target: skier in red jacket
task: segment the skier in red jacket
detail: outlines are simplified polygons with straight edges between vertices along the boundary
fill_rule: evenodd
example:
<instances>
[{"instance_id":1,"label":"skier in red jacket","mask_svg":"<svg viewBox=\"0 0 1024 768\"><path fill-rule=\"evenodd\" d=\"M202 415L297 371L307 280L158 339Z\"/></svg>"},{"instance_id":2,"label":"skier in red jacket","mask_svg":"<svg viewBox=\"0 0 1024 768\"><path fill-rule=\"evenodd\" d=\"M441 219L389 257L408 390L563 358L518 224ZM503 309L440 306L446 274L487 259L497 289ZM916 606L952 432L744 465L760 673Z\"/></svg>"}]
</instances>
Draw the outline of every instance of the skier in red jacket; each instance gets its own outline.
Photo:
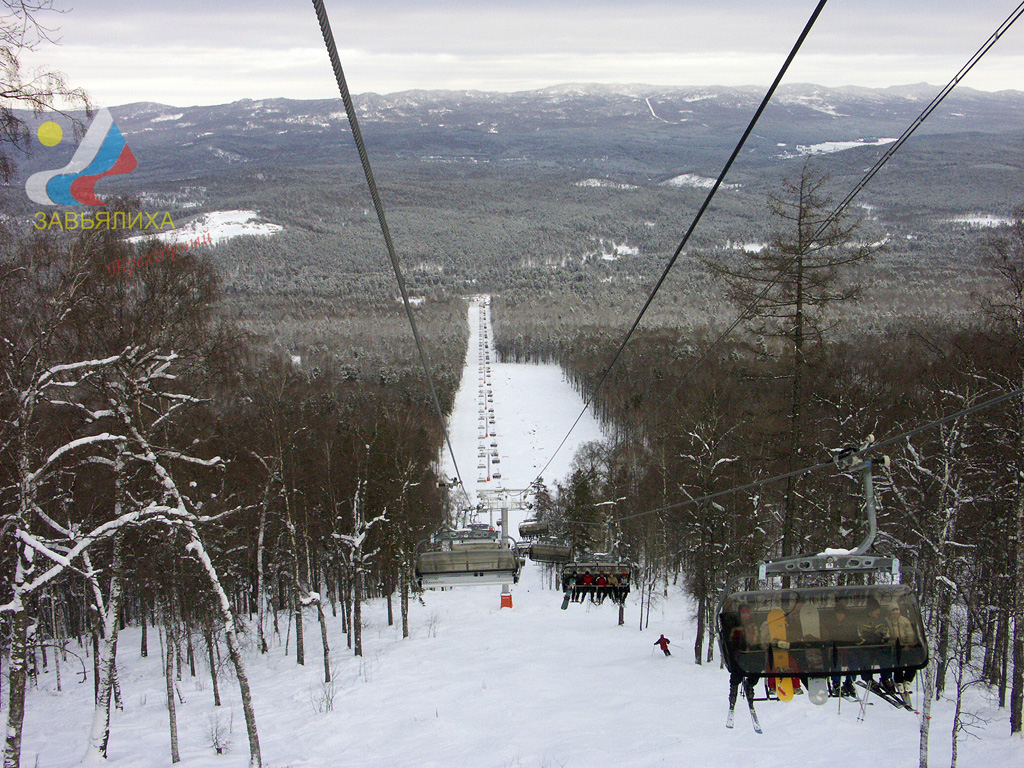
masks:
<instances>
[{"instance_id":1,"label":"skier in red jacket","mask_svg":"<svg viewBox=\"0 0 1024 768\"><path fill-rule=\"evenodd\" d=\"M654 644L660 646L665 656L670 656L671 654L668 648L669 643L670 645L670 640L663 635L665 634L661 634L659 638Z\"/></svg>"}]
</instances>

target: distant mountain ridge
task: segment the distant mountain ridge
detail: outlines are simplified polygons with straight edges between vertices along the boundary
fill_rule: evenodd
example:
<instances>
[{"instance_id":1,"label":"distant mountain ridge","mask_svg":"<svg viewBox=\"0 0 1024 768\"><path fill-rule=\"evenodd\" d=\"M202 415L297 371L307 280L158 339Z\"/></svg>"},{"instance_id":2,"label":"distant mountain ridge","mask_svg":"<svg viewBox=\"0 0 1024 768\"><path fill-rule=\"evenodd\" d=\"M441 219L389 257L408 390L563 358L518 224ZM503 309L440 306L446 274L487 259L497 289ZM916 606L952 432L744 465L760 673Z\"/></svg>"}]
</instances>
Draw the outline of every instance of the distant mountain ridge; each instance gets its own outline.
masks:
<instances>
[{"instance_id":1,"label":"distant mountain ridge","mask_svg":"<svg viewBox=\"0 0 1024 768\"><path fill-rule=\"evenodd\" d=\"M556 163L563 167L584 166L594 159L625 151L623 167L632 166L639 172L653 172L682 151L692 159L693 170L708 172L719 164L723 149L732 145L763 96L762 87L664 87L639 84L610 85L561 84L533 91L512 92L413 90L388 94L365 93L353 97L375 160L456 160L469 157L475 162ZM347 120L340 99L302 100L275 98L208 106L180 107L144 102L111 107L116 122L140 160L137 179L196 176L240 166L353 163ZM852 141L899 136L940 88L918 84L879 89L791 84L782 85L761 119L749 145L752 161L772 161L786 155L779 147L835 141ZM922 135L1007 134L1024 130L1024 91L983 92L960 86L919 130ZM22 164L23 173L53 165L52 155L38 152Z\"/></svg>"}]
</instances>

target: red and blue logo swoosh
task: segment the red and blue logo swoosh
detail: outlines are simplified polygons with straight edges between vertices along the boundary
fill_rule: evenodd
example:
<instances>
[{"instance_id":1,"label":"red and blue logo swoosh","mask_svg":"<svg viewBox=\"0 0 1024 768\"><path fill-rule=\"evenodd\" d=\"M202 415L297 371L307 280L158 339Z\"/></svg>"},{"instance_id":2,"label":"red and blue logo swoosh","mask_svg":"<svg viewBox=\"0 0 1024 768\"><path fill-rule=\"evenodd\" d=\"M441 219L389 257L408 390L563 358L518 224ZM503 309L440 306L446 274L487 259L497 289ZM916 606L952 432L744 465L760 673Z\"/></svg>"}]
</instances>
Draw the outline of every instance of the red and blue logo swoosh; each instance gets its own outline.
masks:
<instances>
[{"instance_id":1,"label":"red and blue logo swoosh","mask_svg":"<svg viewBox=\"0 0 1024 768\"><path fill-rule=\"evenodd\" d=\"M42 205L86 205L97 206L105 204L95 195L94 185L104 177L129 173L137 167L136 159L107 109L98 112L70 162L62 168L34 173L26 182L26 193L32 201Z\"/></svg>"}]
</instances>

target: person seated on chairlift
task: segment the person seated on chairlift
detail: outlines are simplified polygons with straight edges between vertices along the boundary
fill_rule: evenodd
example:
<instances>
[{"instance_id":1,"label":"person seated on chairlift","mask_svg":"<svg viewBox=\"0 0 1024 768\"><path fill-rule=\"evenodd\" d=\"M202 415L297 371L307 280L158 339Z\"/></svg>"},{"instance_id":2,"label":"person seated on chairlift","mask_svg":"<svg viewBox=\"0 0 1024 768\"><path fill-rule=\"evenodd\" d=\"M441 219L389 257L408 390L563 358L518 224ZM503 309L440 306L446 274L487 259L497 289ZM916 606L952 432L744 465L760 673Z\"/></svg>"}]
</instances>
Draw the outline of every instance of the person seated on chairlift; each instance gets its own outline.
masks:
<instances>
[{"instance_id":1,"label":"person seated on chairlift","mask_svg":"<svg viewBox=\"0 0 1024 768\"><path fill-rule=\"evenodd\" d=\"M594 577L591 575L589 570L586 570L582 578L581 601L585 601L586 597L593 594L593 589Z\"/></svg>"},{"instance_id":2,"label":"person seated on chairlift","mask_svg":"<svg viewBox=\"0 0 1024 768\"><path fill-rule=\"evenodd\" d=\"M608 585L607 590L610 595L613 602L619 602L619 580L617 575L613 572L608 575Z\"/></svg>"},{"instance_id":3,"label":"person seated on chairlift","mask_svg":"<svg viewBox=\"0 0 1024 768\"><path fill-rule=\"evenodd\" d=\"M597 602L599 603L603 602L607 592L608 578L602 573L597 575L595 582L595 587L594 594Z\"/></svg>"},{"instance_id":4,"label":"person seated on chairlift","mask_svg":"<svg viewBox=\"0 0 1024 768\"><path fill-rule=\"evenodd\" d=\"M573 602L578 602L580 597L580 588L581 584L578 573L575 569L571 575L569 581L571 592L571 598Z\"/></svg>"},{"instance_id":5,"label":"person seated on chairlift","mask_svg":"<svg viewBox=\"0 0 1024 768\"><path fill-rule=\"evenodd\" d=\"M628 571L621 573L619 580L619 602L624 603L630 588L630 575Z\"/></svg>"},{"instance_id":6,"label":"person seated on chairlift","mask_svg":"<svg viewBox=\"0 0 1024 768\"><path fill-rule=\"evenodd\" d=\"M740 624L734 628L730 634L730 643L736 650L755 650L759 648L759 630L752 620L751 607L747 604L740 604L738 613L740 620Z\"/></svg>"},{"instance_id":7,"label":"person seated on chairlift","mask_svg":"<svg viewBox=\"0 0 1024 768\"><path fill-rule=\"evenodd\" d=\"M859 629L861 645L887 645L893 642L892 628L877 599L870 595L866 602L866 614L864 620ZM893 682L891 672L885 671L880 673L881 688L887 692L895 692L896 688ZM872 674L866 673L861 676L864 681L870 685L873 679Z\"/></svg>"},{"instance_id":8,"label":"person seated on chairlift","mask_svg":"<svg viewBox=\"0 0 1024 768\"><path fill-rule=\"evenodd\" d=\"M903 647L915 645L918 641L917 636L912 623L907 617L902 615L899 604L894 604L889 613L888 622L890 627L891 637ZM907 694L911 692L911 685L916 673L916 669L897 669L893 675L893 681L897 692Z\"/></svg>"},{"instance_id":9,"label":"person seated on chairlift","mask_svg":"<svg viewBox=\"0 0 1024 768\"><path fill-rule=\"evenodd\" d=\"M828 635L834 643L841 645L848 642L854 633L854 626L844 603L837 600L831 614L831 625L828 630ZM831 696L845 696L856 697L856 692L853 675L848 674L840 687L840 675L831 676ZM837 651L841 666L849 666L848 654L845 649L841 649Z\"/></svg>"}]
</instances>

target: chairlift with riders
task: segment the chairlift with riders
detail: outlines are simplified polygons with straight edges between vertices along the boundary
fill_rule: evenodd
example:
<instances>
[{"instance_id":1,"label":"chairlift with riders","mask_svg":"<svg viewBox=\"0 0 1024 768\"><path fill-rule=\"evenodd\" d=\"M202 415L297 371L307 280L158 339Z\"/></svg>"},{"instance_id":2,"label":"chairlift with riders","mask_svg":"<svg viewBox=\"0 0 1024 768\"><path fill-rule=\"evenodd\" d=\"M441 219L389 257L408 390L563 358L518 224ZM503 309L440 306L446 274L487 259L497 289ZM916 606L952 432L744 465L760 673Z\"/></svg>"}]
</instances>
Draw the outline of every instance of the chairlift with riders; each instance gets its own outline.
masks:
<instances>
[{"instance_id":1,"label":"chairlift with riders","mask_svg":"<svg viewBox=\"0 0 1024 768\"><path fill-rule=\"evenodd\" d=\"M793 556L760 564L758 572L734 579L721 597L717 609L719 645L730 674L730 726L738 689L742 681L753 718L754 682L766 678L766 699L790 700L799 679L811 688L809 699L818 705L839 691L829 692L825 680L858 676L908 681L928 663L928 646L917 595L913 585L902 580L911 573L902 569L898 559L870 551L877 531L871 461L858 457L870 444L871 438L859 450L845 449L835 458L841 472L861 472L869 528L863 540L854 550L830 549L818 554ZM888 702L910 708L908 684L902 691L893 686Z\"/></svg>"}]
</instances>

